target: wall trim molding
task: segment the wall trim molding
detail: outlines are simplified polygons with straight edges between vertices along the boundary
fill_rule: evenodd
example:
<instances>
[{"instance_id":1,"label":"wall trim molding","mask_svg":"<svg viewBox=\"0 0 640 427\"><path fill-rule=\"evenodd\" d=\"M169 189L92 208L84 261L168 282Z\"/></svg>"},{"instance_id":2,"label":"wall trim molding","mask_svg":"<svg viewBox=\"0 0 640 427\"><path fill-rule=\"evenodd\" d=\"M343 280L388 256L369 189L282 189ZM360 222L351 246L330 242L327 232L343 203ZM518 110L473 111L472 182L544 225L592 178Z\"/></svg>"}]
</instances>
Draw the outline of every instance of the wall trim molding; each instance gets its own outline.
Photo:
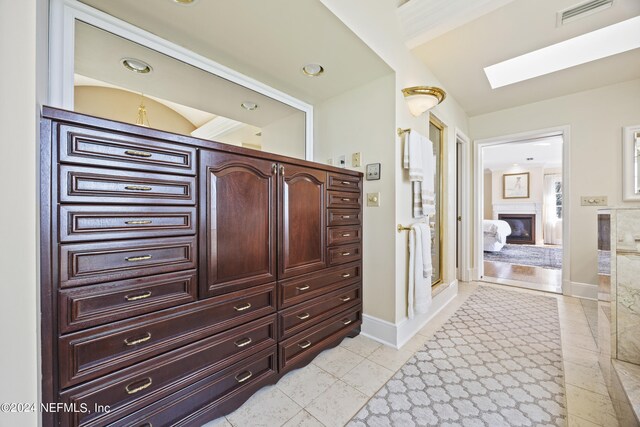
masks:
<instances>
[{"instance_id":1,"label":"wall trim molding","mask_svg":"<svg viewBox=\"0 0 640 427\"><path fill-rule=\"evenodd\" d=\"M49 36L50 40L49 51L49 105L73 111L75 21L79 20L151 49L262 94L299 110L305 112L305 160L313 160L313 105L307 103L272 87L174 43L85 4L77 0L51 0L50 9Z\"/></svg>"},{"instance_id":2,"label":"wall trim molding","mask_svg":"<svg viewBox=\"0 0 640 427\"><path fill-rule=\"evenodd\" d=\"M363 320L361 334L373 340L393 348L399 349L404 345L434 317L448 305L458 295L458 281L454 280L450 285L437 295L433 299L431 307L433 310L418 316L411 320L406 317L396 324L387 321L367 314L363 314Z\"/></svg>"},{"instance_id":3,"label":"wall trim molding","mask_svg":"<svg viewBox=\"0 0 640 427\"><path fill-rule=\"evenodd\" d=\"M598 286L596 285L586 283L574 282L569 281L568 284L569 291L568 295L574 297L593 300L597 300ZM567 295L567 293L564 294Z\"/></svg>"}]
</instances>

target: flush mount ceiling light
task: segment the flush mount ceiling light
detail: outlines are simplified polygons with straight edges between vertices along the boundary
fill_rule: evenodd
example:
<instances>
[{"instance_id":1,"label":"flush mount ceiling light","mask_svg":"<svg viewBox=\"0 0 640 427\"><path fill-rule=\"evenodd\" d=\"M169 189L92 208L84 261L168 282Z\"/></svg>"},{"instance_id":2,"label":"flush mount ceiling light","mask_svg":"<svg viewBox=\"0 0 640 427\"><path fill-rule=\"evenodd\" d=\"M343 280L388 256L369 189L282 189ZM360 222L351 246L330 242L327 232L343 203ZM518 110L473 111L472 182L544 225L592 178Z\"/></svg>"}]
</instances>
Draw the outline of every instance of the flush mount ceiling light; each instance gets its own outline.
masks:
<instances>
[{"instance_id":1,"label":"flush mount ceiling light","mask_svg":"<svg viewBox=\"0 0 640 427\"><path fill-rule=\"evenodd\" d=\"M241 103L241 107L245 109L245 110L252 111L256 110L258 108L258 104L255 103L250 101L245 101Z\"/></svg>"},{"instance_id":2,"label":"flush mount ceiling light","mask_svg":"<svg viewBox=\"0 0 640 427\"><path fill-rule=\"evenodd\" d=\"M484 68L485 73L493 89L537 77L568 68L635 49L640 48L640 15L632 18L564 41Z\"/></svg>"},{"instance_id":3,"label":"flush mount ceiling light","mask_svg":"<svg viewBox=\"0 0 640 427\"><path fill-rule=\"evenodd\" d=\"M141 74L146 74L150 73L153 69L149 64L141 60L133 58L124 58L120 61L124 67L130 71Z\"/></svg>"},{"instance_id":4,"label":"flush mount ceiling light","mask_svg":"<svg viewBox=\"0 0 640 427\"><path fill-rule=\"evenodd\" d=\"M184 5L191 5L197 1L198 0L173 0L171 1L177 4Z\"/></svg>"},{"instance_id":5,"label":"flush mount ceiling light","mask_svg":"<svg viewBox=\"0 0 640 427\"><path fill-rule=\"evenodd\" d=\"M307 76L311 77L315 77L319 76L324 73L324 69L321 65L313 63L306 65L302 67L302 72Z\"/></svg>"},{"instance_id":6,"label":"flush mount ceiling light","mask_svg":"<svg viewBox=\"0 0 640 427\"><path fill-rule=\"evenodd\" d=\"M439 104L446 98L446 92L438 87L422 86L416 86L402 89L402 92L408 105L409 110L413 116L417 117Z\"/></svg>"}]
</instances>

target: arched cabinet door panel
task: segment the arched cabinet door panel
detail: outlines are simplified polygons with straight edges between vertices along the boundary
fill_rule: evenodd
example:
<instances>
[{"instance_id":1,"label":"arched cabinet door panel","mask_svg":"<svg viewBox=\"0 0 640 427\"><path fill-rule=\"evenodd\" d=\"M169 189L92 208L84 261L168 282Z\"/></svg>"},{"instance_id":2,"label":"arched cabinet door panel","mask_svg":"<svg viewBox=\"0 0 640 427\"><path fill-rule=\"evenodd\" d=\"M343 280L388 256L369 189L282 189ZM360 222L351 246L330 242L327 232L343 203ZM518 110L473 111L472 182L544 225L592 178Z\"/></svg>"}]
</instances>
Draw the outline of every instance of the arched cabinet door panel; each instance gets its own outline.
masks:
<instances>
[{"instance_id":1,"label":"arched cabinet door panel","mask_svg":"<svg viewBox=\"0 0 640 427\"><path fill-rule=\"evenodd\" d=\"M325 233L326 218L325 203L326 172L310 168L286 164L279 164L279 192L280 202L278 206L279 225L278 270L280 279L319 270L326 267Z\"/></svg>"},{"instance_id":2,"label":"arched cabinet door panel","mask_svg":"<svg viewBox=\"0 0 640 427\"><path fill-rule=\"evenodd\" d=\"M202 151L200 165L200 189L205 200L201 200L201 246L202 253L201 264L201 296L212 296L261 284L276 281L276 240L277 168L274 162L227 153Z\"/></svg>"}]
</instances>

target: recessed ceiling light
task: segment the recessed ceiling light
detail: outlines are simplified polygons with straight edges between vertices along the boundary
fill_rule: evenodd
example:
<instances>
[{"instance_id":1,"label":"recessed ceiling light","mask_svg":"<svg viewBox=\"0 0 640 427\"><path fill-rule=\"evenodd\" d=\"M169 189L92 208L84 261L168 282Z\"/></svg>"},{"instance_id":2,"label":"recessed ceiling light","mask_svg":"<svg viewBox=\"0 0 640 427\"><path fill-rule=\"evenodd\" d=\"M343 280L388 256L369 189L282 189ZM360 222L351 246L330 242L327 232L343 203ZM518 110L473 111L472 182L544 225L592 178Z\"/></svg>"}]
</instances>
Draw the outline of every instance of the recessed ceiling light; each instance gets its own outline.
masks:
<instances>
[{"instance_id":1,"label":"recessed ceiling light","mask_svg":"<svg viewBox=\"0 0 640 427\"><path fill-rule=\"evenodd\" d=\"M182 5L190 5L196 2L198 0L172 0L174 3Z\"/></svg>"},{"instance_id":2,"label":"recessed ceiling light","mask_svg":"<svg viewBox=\"0 0 640 427\"><path fill-rule=\"evenodd\" d=\"M315 77L319 76L324 73L324 69L321 65L313 63L306 65L302 67L302 70L304 74L310 77Z\"/></svg>"},{"instance_id":3,"label":"recessed ceiling light","mask_svg":"<svg viewBox=\"0 0 640 427\"><path fill-rule=\"evenodd\" d=\"M564 41L484 68L485 73L493 89L551 73L634 49L640 48L640 15L632 18Z\"/></svg>"},{"instance_id":4,"label":"recessed ceiling light","mask_svg":"<svg viewBox=\"0 0 640 427\"><path fill-rule=\"evenodd\" d=\"M258 108L258 104L255 103L250 101L245 101L241 103L241 107L249 111L252 111L257 109Z\"/></svg>"},{"instance_id":5,"label":"recessed ceiling light","mask_svg":"<svg viewBox=\"0 0 640 427\"><path fill-rule=\"evenodd\" d=\"M149 64L145 62L138 59L132 58L123 58L121 61L122 65L127 69L133 72L144 74L150 73L153 69Z\"/></svg>"},{"instance_id":6,"label":"recessed ceiling light","mask_svg":"<svg viewBox=\"0 0 640 427\"><path fill-rule=\"evenodd\" d=\"M519 164L515 163L512 165L515 167L519 166Z\"/></svg>"}]
</instances>

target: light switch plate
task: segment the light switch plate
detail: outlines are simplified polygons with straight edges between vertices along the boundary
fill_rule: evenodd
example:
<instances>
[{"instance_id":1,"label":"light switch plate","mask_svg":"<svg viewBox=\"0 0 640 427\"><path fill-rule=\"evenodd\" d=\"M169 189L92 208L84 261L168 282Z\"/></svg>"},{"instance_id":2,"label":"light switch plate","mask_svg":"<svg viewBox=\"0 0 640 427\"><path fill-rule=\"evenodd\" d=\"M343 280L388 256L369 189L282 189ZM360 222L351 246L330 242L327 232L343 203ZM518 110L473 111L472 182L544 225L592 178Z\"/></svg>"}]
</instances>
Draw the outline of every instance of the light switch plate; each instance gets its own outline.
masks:
<instances>
[{"instance_id":1,"label":"light switch plate","mask_svg":"<svg viewBox=\"0 0 640 427\"><path fill-rule=\"evenodd\" d=\"M582 196L581 199L581 205L584 206L607 206L608 202L607 200L607 196Z\"/></svg>"},{"instance_id":2,"label":"light switch plate","mask_svg":"<svg viewBox=\"0 0 640 427\"><path fill-rule=\"evenodd\" d=\"M379 207L380 205L380 192L375 192L377 193L367 193L367 206L370 207Z\"/></svg>"},{"instance_id":3,"label":"light switch plate","mask_svg":"<svg viewBox=\"0 0 640 427\"><path fill-rule=\"evenodd\" d=\"M366 165L366 180L379 180L381 176L381 164L379 163L373 163L375 164L370 164Z\"/></svg>"},{"instance_id":4,"label":"light switch plate","mask_svg":"<svg viewBox=\"0 0 640 427\"><path fill-rule=\"evenodd\" d=\"M352 156L352 167L360 167L361 165L361 156L359 152L357 153L353 153Z\"/></svg>"}]
</instances>

